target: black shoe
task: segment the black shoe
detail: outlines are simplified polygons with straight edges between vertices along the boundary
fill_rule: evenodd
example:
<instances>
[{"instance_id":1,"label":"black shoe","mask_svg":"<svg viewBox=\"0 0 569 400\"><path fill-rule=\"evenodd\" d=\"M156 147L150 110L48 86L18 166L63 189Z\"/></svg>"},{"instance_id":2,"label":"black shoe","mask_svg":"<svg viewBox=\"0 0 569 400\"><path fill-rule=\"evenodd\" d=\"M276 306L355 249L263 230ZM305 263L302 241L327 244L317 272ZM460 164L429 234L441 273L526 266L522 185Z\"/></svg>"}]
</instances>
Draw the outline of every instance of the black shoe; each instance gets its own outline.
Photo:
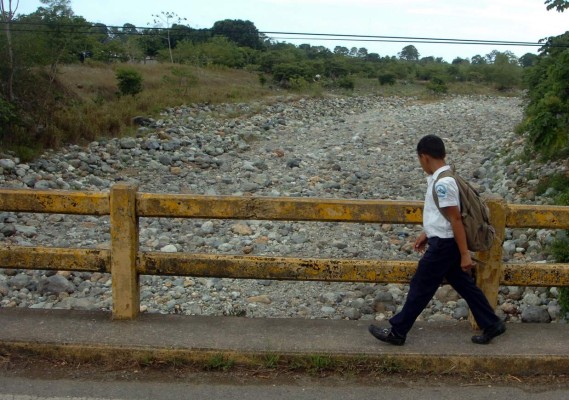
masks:
<instances>
[{"instance_id":1,"label":"black shoe","mask_svg":"<svg viewBox=\"0 0 569 400\"><path fill-rule=\"evenodd\" d=\"M506 331L506 326L501 320L499 322L491 326L484 329L482 335L476 335L472 337L472 342L478 344L488 344L493 338L498 336L502 334Z\"/></svg>"},{"instance_id":2,"label":"black shoe","mask_svg":"<svg viewBox=\"0 0 569 400\"><path fill-rule=\"evenodd\" d=\"M371 324L368 328L369 332L377 339L391 344L400 346L405 343L406 337L397 334L390 329L386 328L380 328Z\"/></svg>"}]
</instances>

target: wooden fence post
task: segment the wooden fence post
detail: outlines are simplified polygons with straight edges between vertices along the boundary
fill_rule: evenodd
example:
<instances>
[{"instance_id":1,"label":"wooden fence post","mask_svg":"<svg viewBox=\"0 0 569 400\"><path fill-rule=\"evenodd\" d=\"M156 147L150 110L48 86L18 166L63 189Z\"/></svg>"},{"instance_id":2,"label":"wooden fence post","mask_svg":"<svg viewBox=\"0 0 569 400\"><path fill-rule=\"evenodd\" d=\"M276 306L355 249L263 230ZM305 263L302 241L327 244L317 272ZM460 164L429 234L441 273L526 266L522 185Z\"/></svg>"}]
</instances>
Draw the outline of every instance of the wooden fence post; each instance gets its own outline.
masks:
<instances>
[{"instance_id":1,"label":"wooden fence post","mask_svg":"<svg viewBox=\"0 0 569 400\"><path fill-rule=\"evenodd\" d=\"M496 231L496 237L492 247L489 251L477 253L478 258L485 264L479 265L476 269L476 285L480 288L487 298L491 306L495 308L497 305L499 286L502 274L502 258L503 242L505 235L507 212L507 206L505 202L502 198L495 198L487 202L490 212L490 221ZM474 329L478 329L478 325L470 312L469 321Z\"/></svg>"},{"instance_id":2,"label":"wooden fence post","mask_svg":"<svg viewBox=\"0 0 569 400\"><path fill-rule=\"evenodd\" d=\"M138 218L136 212L136 194L139 186L132 184L120 183L112 186L110 194L111 252L111 265L113 308L112 315L113 319L133 319L137 317L140 308L139 279L136 269L136 264L138 249Z\"/></svg>"}]
</instances>

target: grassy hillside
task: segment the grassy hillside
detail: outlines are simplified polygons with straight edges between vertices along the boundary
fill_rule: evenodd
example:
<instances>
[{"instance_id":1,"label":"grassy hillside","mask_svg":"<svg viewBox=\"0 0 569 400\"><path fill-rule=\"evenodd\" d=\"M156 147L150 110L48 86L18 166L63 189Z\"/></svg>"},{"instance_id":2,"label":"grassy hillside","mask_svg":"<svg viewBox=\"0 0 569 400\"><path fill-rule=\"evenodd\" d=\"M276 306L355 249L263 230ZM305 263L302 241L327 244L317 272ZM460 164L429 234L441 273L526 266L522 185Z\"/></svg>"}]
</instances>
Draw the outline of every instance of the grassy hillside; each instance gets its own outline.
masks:
<instances>
[{"instance_id":1,"label":"grassy hillside","mask_svg":"<svg viewBox=\"0 0 569 400\"><path fill-rule=\"evenodd\" d=\"M11 150L24 160L30 159L46 148L55 148L68 143L82 144L105 137L128 135L135 131L131 120L136 116L157 116L164 108L194 103L212 103L249 102L255 100L269 101L286 95L319 96L338 93L350 95L371 94L386 96L411 96L428 101L437 97L427 89L426 82L399 82L394 85L380 85L377 79L354 78L354 90L331 89L326 82L307 84L293 91L288 91L270 83L262 84L257 72L219 67L198 68L193 66L176 64L108 64L88 62L89 63L61 66L54 82L50 82L48 75L39 70L30 75L28 81L20 84L24 114L19 116L19 123L8 137L4 136L1 145L4 151ZM143 90L137 95L120 96L116 74L118 70L126 68L137 71L143 78ZM448 94L488 94L497 93L490 86L468 83L449 84Z\"/></svg>"},{"instance_id":2,"label":"grassy hillside","mask_svg":"<svg viewBox=\"0 0 569 400\"><path fill-rule=\"evenodd\" d=\"M183 65L172 66L161 64L148 65L111 66L101 65L76 65L63 67L58 78L62 88L74 100L54 116L54 124L63 128L61 142L91 141L100 136L115 136L129 131L132 118L137 115L155 115L165 108L190 103L243 102L272 95L268 88L261 87L257 75L242 70L220 69L199 69ZM135 69L143 78L143 91L135 96L119 96L115 72L121 68Z\"/></svg>"},{"instance_id":3,"label":"grassy hillside","mask_svg":"<svg viewBox=\"0 0 569 400\"><path fill-rule=\"evenodd\" d=\"M191 66L159 64L136 65L88 63L61 66L55 80L51 82L47 73L41 70L31 71L24 80L18 82L21 111L11 129L11 133L2 137L0 143L0 151L13 151L23 159L31 159L44 148L55 148L68 143L85 143L99 138L126 135L133 131L132 118L138 115L150 116L156 115L164 108L192 103L245 102L272 96L276 93L268 87L262 87L257 74L241 70L222 68L196 68ZM143 91L135 96L120 96L115 72L122 68L136 70L143 77Z\"/></svg>"}]
</instances>

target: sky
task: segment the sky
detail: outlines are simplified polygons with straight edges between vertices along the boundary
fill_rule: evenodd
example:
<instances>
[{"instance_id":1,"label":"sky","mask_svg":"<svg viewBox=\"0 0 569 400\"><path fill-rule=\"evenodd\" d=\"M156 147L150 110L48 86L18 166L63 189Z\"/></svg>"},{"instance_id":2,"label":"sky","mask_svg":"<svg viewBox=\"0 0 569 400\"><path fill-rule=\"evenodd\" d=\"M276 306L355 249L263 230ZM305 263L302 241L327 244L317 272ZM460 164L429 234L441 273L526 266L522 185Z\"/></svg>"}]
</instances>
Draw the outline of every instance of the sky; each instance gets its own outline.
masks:
<instances>
[{"instance_id":1,"label":"sky","mask_svg":"<svg viewBox=\"0 0 569 400\"><path fill-rule=\"evenodd\" d=\"M193 28L211 28L216 21L227 19L249 20L262 32L292 32L330 34L481 40L527 42L537 43L541 39L562 34L569 30L569 9L564 13L546 10L543 0L295 0L71 0L71 6L76 15L82 16L89 21L113 26L128 23L141 27L154 27L152 15L167 11L187 19L186 24ZM486 55L493 50L513 52L519 57L527 53L537 53L539 47L488 45L426 44L404 41L393 43L364 41L318 40L312 37L268 34L273 40L296 44L307 43L314 46L325 46L332 50L337 46L365 48L371 53L377 53L381 56L395 56L407 45L415 45L421 57L440 57L449 62L457 57L470 58L475 55ZM26 14L33 12L43 4L38 0L21 0L17 13Z\"/></svg>"}]
</instances>

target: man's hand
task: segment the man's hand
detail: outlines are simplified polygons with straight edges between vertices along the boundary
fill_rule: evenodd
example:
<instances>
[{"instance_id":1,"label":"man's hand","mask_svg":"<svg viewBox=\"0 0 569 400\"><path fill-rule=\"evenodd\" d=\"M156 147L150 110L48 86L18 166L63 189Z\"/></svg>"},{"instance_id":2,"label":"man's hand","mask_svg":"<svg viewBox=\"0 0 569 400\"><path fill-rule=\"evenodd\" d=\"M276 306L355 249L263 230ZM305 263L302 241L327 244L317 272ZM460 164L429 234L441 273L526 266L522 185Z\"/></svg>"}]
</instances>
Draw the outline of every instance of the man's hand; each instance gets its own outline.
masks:
<instances>
[{"instance_id":1,"label":"man's hand","mask_svg":"<svg viewBox=\"0 0 569 400\"><path fill-rule=\"evenodd\" d=\"M472 258L467 246L466 235L459 208L458 206L450 206L441 209L442 212L450 222L457 245L461 254L461 268L464 272L468 272L477 265L472 261Z\"/></svg>"},{"instance_id":2,"label":"man's hand","mask_svg":"<svg viewBox=\"0 0 569 400\"><path fill-rule=\"evenodd\" d=\"M415 251L420 253L424 252L428 239L425 233L426 232L422 232L416 240L414 245L414 249Z\"/></svg>"},{"instance_id":3,"label":"man's hand","mask_svg":"<svg viewBox=\"0 0 569 400\"><path fill-rule=\"evenodd\" d=\"M461 255L461 268L464 272L468 272L469 271L477 265L472 259L470 252Z\"/></svg>"}]
</instances>

